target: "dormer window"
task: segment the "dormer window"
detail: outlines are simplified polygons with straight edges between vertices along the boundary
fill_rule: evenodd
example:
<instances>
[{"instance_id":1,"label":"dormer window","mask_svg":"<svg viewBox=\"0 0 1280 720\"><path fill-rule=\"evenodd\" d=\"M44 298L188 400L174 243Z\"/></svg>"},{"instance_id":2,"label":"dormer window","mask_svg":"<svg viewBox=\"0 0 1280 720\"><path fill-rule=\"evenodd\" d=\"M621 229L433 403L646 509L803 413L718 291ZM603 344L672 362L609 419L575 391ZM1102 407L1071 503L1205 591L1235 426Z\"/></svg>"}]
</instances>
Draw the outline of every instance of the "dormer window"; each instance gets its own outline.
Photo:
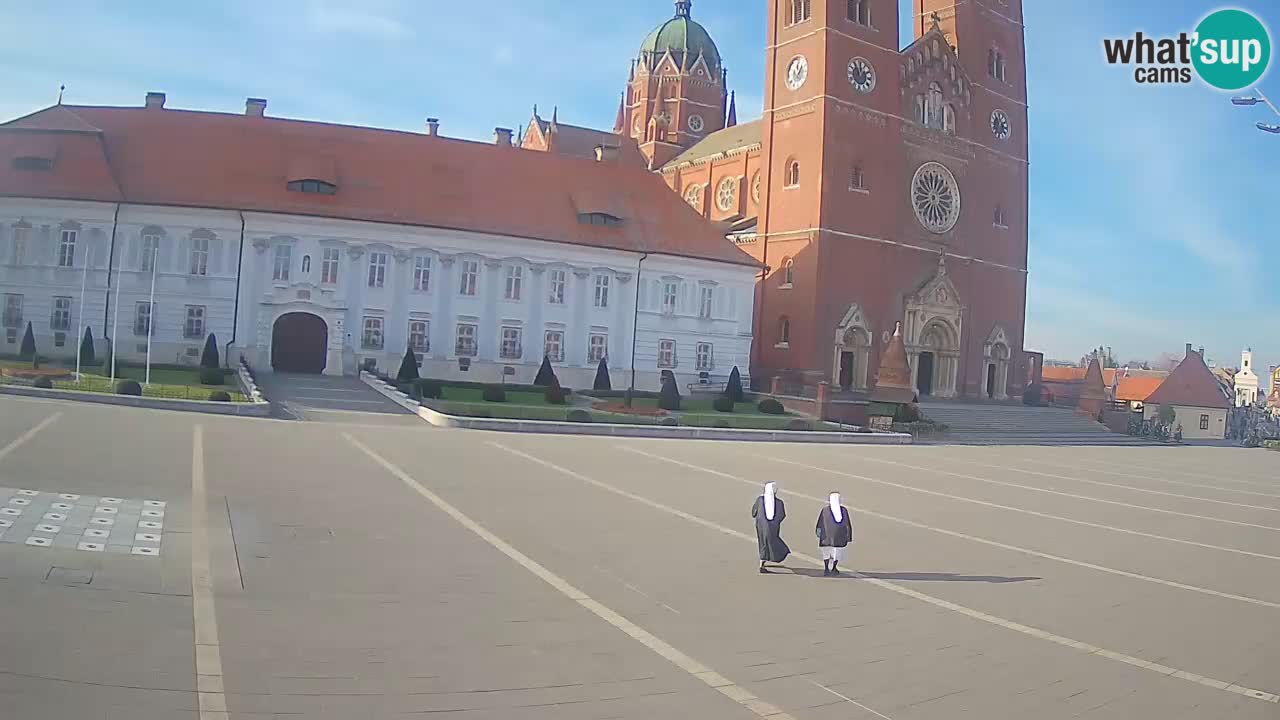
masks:
<instances>
[{"instance_id":1,"label":"dormer window","mask_svg":"<svg viewBox=\"0 0 1280 720\"><path fill-rule=\"evenodd\" d=\"M578 214L578 220L580 224L607 226L616 226L622 224L622 219L616 216L602 212L588 212Z\"/></svg>"},{"instance_id":2,"label":"dormer window","mask_svg":"<svg viewBox=\"0 0 1280 720\"><path fill-rule=\"evenodd\" d=\"M12 164L15 170L34 171L47 171L52 169L53 164L53 160L50 158L34 156L21 156L13 159Z\"/></svg>"},{"instance_id":3,"label":"dormer window","mask_svg":"<svg viewBox=\"0 0 1280 720\"><path fill-rule=\"evenodd\" d=\"M288 191L312 194L334 195L337 189L335 184L323 180L306 179L290 181L287 186Z\"/></svg>"}]
</instances>

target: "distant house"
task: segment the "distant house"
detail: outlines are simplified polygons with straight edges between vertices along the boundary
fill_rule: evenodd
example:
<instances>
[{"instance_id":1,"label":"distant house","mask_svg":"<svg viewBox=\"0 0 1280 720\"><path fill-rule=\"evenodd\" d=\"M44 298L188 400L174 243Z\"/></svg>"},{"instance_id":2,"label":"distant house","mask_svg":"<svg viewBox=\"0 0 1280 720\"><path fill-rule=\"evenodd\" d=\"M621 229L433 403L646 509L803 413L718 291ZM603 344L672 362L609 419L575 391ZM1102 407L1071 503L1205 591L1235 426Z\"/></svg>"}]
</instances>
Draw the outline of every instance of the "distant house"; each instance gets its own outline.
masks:
<instances>
[{"instance_id":1,"label":"distant house","mask_svg":"<svg viewBox=\"0 0 1280 720\"><path fill-rule=\"evenodd\" d=\"M1163 371L1133 370L1122 368L1103 369L1103 381L1110 401L1128 403L1132 411L1141 411L1144 402L1164 381L1170 374ZM1083 367L1047 367L1043 368L1043 383L1053 394L1057 405L1076 406L1079 395L1079 386L1083 381L1088 369Z\"/></svg>"},{"instance_id":2,"label":"distant house","mask_svg":"<svg viewBox=\"0 0 1280 720\"><path fill-rule=\"evenodd\" d=\"M1233 407L1233 399L1223 389L1219 379L1205 363L1202 353L1195 350L1188 343L1185 358L1146 400L1144 412L1147 419L1155 419L1161 407L1168 405L1174 409L1176 416L1174 425L1182 427L1184 439L1225 439L1228 410Z\"/></svg>"}]
</instances>

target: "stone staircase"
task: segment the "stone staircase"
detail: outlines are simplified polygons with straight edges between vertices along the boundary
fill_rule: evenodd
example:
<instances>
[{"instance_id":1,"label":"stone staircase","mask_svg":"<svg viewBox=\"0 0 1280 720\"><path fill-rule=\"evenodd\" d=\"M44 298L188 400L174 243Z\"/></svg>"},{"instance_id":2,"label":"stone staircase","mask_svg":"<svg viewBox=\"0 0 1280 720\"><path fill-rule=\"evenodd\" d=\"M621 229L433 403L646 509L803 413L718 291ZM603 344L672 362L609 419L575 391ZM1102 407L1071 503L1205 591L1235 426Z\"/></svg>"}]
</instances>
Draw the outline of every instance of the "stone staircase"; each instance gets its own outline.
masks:
<instances>
[{"instance_id":1,"label":"stone staircase","mask_svg":"<svg viewBox=\"0 0 1280 720\"><path fill-rule=\"evenodd\" d=\"M920 411L927 418L944 423L949 427L948 432L938 438L938 442L963 444L1099 445L1127 445L1150 444L1142 439L1113 433L1101 424L1066 408L1030 407L1016 404L945 402L920 402Z\"/></svg>"}]
</instances>

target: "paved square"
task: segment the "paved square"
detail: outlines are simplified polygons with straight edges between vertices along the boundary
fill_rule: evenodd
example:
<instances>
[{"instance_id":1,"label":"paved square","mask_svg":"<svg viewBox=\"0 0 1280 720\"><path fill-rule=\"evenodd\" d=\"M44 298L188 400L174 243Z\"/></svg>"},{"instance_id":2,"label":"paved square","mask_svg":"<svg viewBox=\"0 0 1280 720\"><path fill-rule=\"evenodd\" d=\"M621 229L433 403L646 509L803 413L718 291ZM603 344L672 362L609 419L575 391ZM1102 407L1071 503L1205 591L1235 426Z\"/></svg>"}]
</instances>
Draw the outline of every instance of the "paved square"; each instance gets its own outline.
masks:
<instances>
[{"instance_id":1,"label":"paved square","mask_svg":"<svg viewBox=\"0 0 1280 720\"><path fill-rule=\"evenodd\" d=\"M161 555L165 501L150 499L131 499L39 491L23 488L0 487L0 542L38 547L73 549L88 552L106 552L154 557Z\"/></svg>"}]
</instances>

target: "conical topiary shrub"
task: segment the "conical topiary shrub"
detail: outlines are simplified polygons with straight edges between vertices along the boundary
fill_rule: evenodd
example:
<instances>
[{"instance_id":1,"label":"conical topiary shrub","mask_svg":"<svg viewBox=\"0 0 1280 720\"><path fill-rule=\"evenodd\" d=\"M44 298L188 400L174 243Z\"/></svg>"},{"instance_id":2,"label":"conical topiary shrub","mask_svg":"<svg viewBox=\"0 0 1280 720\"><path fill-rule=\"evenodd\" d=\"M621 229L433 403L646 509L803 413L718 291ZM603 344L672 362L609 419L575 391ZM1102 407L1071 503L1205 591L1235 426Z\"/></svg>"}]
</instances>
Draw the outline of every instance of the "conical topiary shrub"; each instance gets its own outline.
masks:
<instances>
[{"instance_id":1,"label":"conical topiary shrub","mask_svg":"<svg viewBox=\"0 0 1280 720\"><path fill-rule=\"evenodd\" d=\"M216 336L211 333L207 338L202 354L200 364L201 368L218 369L220 366L220 360Z\"/></svg>"},{"instance_id":2,"label":"conical topiary shrub","mask_svg":"<svg viewBox=\"0 0 1280 720\"><path fill-rule=\"evenodd\" d=\"M411 383L419 379L418 369L416 356L411 347L406 347L406 351L397 375L397 380L402 383Z\"/></svg>"},{"instance_id":3,"label":"conical topiary shrub","mask_svg":"<svg viewBox=\"0 0 1280 720\"><path fill-rule=\"evenodd\" d=\"M79 350L80 356L80 362L82 366L89 366L97 364L96 358L94 340L91 327L86 327Z\"/></svg>"},{"instance_id":4,"label":"conical topiary shrub","mask_svg":"<svg viewBox=\"0 0 1280 720\"><path fill-rule=\"evenodd\" d=\"M545 387L559 386L559 382L556 376L548 356L544 355L544 359L536 376L534 381L534 385Z\"/></svg>"},{"instance_id":5,"label":"conical topiary shrub","mask_svg":"<svg viewBox=\"0 0 1280 720\"><path fill-rule=\"evenodd\" d=\"M679 411L681 406L681 399L677 385L673 378L668 378L663 384L660 391L658 404L660 409L671 411Z\"/></svg>"},{"instance_id":6,"label":"conical topiary shrub","mask_svg":"<svg viewBox=\"0 0 1280 720\"><path fill-rule=\"evenodd\" d=\"M24 360L34 360L37 352L31 321L28 321L24 335L21 342L19 354L19 359Z\"/></svg>"},{"instance_id":7,"label":"conical topiary shrub","mask_svg":"<svg viewBox=\"0 0 1280 720\"><path fill-rule=\"evenodd\" d=\"M744 401L744 393L739 370L737 366L733 366L727 384L725 394L732 402L739 403Z\"/></svg>"},{"instance_id":8,"label":"conical topiary shrub","mask_svg":"<svg viewBox=\"0 0 1280 720\"><path fill-rule=\"evenodd\" d=\"M599 363L593 385L593 389L597 391L611 391L611 380L606 359L602 357Z\"/></svg>"}]
</instances>

